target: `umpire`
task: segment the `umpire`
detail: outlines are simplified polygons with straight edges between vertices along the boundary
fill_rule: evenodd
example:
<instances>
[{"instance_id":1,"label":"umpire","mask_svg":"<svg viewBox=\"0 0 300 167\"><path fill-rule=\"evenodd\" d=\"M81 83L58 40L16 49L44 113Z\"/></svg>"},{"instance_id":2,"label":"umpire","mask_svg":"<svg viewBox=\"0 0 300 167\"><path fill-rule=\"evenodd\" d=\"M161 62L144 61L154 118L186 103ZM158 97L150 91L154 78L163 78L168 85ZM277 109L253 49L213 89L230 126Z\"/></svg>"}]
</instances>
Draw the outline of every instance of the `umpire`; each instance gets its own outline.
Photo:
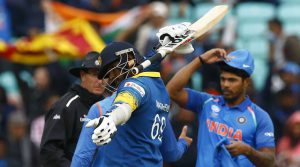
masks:
<instances>
[{"instance_id":1,"label":"umpire","mask_svg":"<svg viewBox=\"0 0 300 167\"><path fill-rule=\"evenodd\" d=\"M73 75L80 78L81 82L80 85L75 85L63 96L52 107L45 117L45 125L41 143L41 161L44 167L69 167L82 127L84 121L90 107L96 102L103 99L102 93L104 92L104 88L102 85L102 80L97 79L98 69L101 64L101 59L99 59L99 53L95 52L89 52L83 61L80 67L71 68L69 72Z\"/></svg>"}]
</instances>

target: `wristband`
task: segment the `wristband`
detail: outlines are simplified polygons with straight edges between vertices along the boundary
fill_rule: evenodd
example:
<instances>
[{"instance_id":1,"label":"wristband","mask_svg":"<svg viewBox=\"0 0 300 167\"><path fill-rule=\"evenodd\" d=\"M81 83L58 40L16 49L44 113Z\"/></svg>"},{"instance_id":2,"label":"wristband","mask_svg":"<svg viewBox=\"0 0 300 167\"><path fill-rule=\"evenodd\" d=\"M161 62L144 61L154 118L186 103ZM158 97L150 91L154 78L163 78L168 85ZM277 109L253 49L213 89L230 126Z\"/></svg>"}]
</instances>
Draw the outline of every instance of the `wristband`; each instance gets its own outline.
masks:
<instances>
[{"instance_id":1,"label":"wristband","mask_svg":"<svg viewBox=\"0 0 300 167\"><path fill-rule=\"evenodd\" d=\"M199 59L202 65L206 64L201 56L198 56Z\"/></svg>"}]
</instances>

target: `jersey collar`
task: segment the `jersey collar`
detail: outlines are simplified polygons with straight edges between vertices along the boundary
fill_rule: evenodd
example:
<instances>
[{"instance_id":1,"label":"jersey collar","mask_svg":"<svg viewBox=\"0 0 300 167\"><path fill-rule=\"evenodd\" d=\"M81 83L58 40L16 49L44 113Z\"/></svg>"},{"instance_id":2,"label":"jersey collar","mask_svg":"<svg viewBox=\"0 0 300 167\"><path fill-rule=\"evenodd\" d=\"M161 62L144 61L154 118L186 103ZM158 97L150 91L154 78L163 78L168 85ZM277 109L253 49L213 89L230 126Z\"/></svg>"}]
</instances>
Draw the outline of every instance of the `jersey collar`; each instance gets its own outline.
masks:
<instances>
[{"instance_id":1,"label":"jersey collar","mask_svg":"<svg viewBox=\"0 0 300 167\"><path fill-rule=\"evenodd\" d=\"M252 102L249 97L250 96L246 96L246 99L241 103L240 104L233 107L229 107L232 108L237 108L241 111L245 111L246 110L248 106L250 106ZM220 100L220 104L222 105L226 105L223 95L222 97L221 95Z\"/></svg>"},{"instance_id":2,"label":"jersey collar","mask_svg":"<svg viewBox=\"0 0 300 167\"><path fill-rule=\"evenodd\" d=\"M160 73L158 72L144 72L140 73L132 77L132 78L145 77L154 77L158 78L161 77Z\"/></svg>"}]
</instances>

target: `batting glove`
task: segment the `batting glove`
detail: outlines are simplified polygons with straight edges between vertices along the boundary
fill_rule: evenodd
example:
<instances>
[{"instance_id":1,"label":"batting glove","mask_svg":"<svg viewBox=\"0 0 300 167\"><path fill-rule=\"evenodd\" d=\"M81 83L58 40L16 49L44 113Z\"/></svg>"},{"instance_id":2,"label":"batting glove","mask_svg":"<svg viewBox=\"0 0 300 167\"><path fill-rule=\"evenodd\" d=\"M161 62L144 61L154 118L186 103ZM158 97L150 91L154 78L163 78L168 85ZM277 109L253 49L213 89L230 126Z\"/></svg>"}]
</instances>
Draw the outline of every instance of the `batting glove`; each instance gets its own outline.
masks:
<instances>
[{"instance_id":1,"label":"batting glove","mask_svg":"<svg viewBox=\"0 0 300 167\"><path fill-rule=\"evenodd\" d=\"M86 127L95 127L94 134L93 132L92 138L93 142L97 145L99 146L107 144L111 141L115 134L117 130L116 126L113 120L108 113L105 115L100 117L89 121L86 125Z\"/></svg>"},{"instance_id":2,"label":"batting glove","mask_svg":"<svg viewBox=\"0 0 300 167\"><path fill-rule=\"evenodd\" d=\"M159 39L160 44L163 46L167 44L172 41L173 41L177 40L175 39L185 34L188 30L188 26L192 24L188 22L184 22L182 23L164 27L160 29L158 33L156 35ZM187 44L179 46L179 47L175 49L175 52L179 54L188 54L194 51L192 44L188 43Z\"/></svg>"}]
</instances>

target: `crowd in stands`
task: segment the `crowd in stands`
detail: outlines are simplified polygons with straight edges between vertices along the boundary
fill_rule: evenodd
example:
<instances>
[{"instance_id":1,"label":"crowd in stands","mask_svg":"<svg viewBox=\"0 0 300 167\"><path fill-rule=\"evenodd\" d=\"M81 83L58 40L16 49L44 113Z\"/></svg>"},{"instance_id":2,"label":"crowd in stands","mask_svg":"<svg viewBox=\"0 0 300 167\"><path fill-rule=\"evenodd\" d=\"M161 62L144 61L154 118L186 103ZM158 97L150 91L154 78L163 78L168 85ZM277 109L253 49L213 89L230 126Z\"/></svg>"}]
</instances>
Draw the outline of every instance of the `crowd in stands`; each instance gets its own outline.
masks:
<instances>
[{"instance_id":1,"label":"crowd in stands","mask_svg":"<svg viewBox=\"0 0 300 167\"><path fill-rule=\"evenodd\" d=\"M39 167L39 147L44 124L44 115L55 101L68 90L73 83L78 81L68 73L68 68L72 65L78 63L79 59L64 59L41 65L26 65L19 63L14 63L0 56L0 166L19 167ZM266 52L263 58L256 57L254 52L257 69L249 94L252 100L264 108L270 115L274 123L277 151L277 166L300 166L300 43L299 34L288 34L284 27L284 21L276 17L267 20L267 27L264 39L267 41ZM153 47L159 43L155 33L162 27L177 21L195 21L191 16L189 20L179 18L198 6L209 3L214 4L226 3L231 4L232 11L241 4L254 2L270 4L277 8L289 0L171 0L156 2L148 0L56 0L62 3L78 8L100 13L110 13L122 11L128 11L138 6L150 6L126 25L111 35L102 34L105 27L94 22L91 23L106 43L114 40L130 42L136 46L144 56L153 53ZM64 21L51 7L52 0L0 0L0 40L9 43L13 43L21 38L33 38L42 33L55 32ZM183 56L173 53L162 62L161 73L165 83L183 66L202 53L212 48L219 47L224 48L229 52L239 47L238 43L237 22L230 22L236 18L233 11L229 18L220 26L212 32L197 40L193 44L195 50L192 54ZM205 65L190 81L189 86L194 89L206 91L215 94L220 94L219 79L212 76L218 76L219 70L215 65ZM171 108L171 117L176 136L179 136L182 126L188 124L188 134L193 137L193 141L197 141L197 115L191 112L185 112L174 103ZM182 159L175 163L165 165L170 167L183 166L195 166L196 160L196 142L194 142ZM175 4L178 10L175 21L170 15Z\"/></svg>"}]
</instances>

